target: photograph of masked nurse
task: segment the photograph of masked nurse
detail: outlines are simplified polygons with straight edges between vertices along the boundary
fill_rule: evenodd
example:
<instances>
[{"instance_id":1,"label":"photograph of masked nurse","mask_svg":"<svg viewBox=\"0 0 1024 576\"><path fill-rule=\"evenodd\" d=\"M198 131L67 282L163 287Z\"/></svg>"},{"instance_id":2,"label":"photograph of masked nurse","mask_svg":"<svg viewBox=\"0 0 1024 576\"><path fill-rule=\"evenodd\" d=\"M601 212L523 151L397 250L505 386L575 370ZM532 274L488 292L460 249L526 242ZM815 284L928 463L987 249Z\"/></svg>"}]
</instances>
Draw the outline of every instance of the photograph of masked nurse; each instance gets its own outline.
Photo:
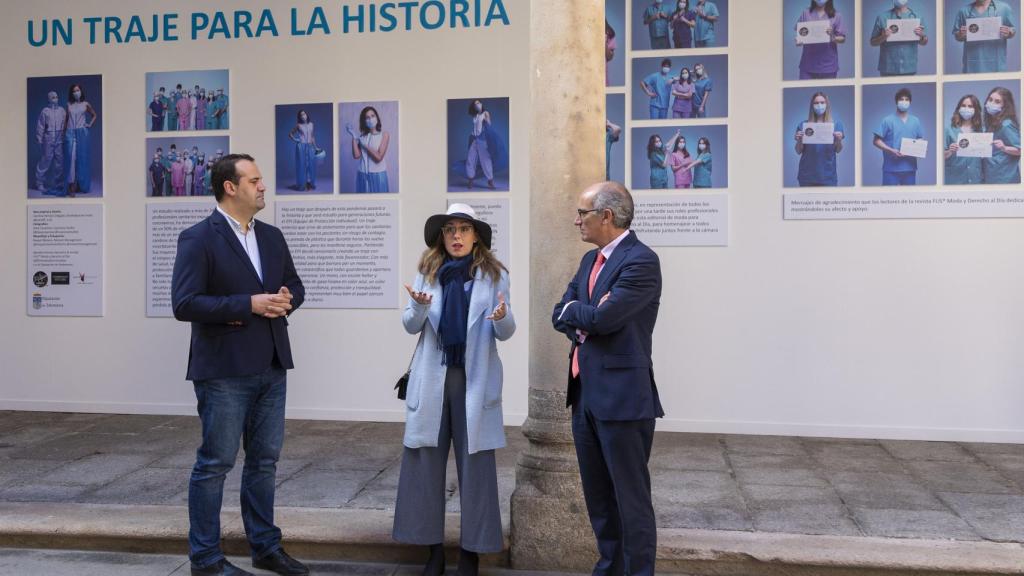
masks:
<instances>
[{"instance_id":1,"label":"photograph of masked nurse","mask_svg":"<svg viewBox=\"0 0 1024 576\"><path fill-rule=\"evenodd\" d=\"M27 82L27 198L58 197L80 197L97 198L103 196L102 150L102 77L98 75L29 78Z\"/></svg>"},{"instance_id":2,"label":"photograph of masked nurse","mask_svg":"<svg viewBox=\"0 0 1024 576\"><path fill-rule=\"evenodd\" d=\"M399 193L399 102L393 101L339 103L338 128L338 153L340 157L340 193Z\"/></svg>"},{"instance_id":3,"label":"photograph of masked nurse","mask_svg":"<svg viewBox=\"0 0 1024 576\"><path fill-rule=\"evenodd\" d=\"M851 78L854 74L855 37L854 33L854 0L783 0L783 80L801 80L843 78Z\"/></svg>"},{"instance_id":4,"label":"photograph of masked nurse","mask_svg":"<svg viewBox=\"0 0 1024 576\"><path fill-rule=\"evenodd\" d=\"M936 48L938 44L936 27L936 0L862 0L863 16L861 20L862 38L862 68L864 77L923 75L936 73Z\"/></svg>"},{"instance_id":5,"label":"photograph of masked nurse","mask_svg":"<svg viewBox=\"0 0 1024 576\"><path fill-rule=\"evenodd\" d=\"M784 114L781 138L784 154L784 187L820 187L853 186L855 182L854 88L850 86L788 88L784 90Z\"/></svg>"},{"instance_id":6,"label":"photograph of masked nurse","mask_svg":"<svg viewBox=\"0 0 1024 576\"><path fill-rule=\"evenodd\" d=\"M1018 29L1021 4L1020 0L944 0L944 47L943 54L945 74L962 74L1017 72L1021 70L1021 43Z\"/></svg>"},{"instance_id":7,"label":"photograph of masked nurse","mask_svg":"<svg viewBox=\"0 0 1024 576\"><path fill-rule=\"evenodd\" d=\"M723 47L728 47L728 24L730 0L631 0L631 46L634 51Z\"/></svg>"},{"instance_id":8,"label":"photograph of masked nurse","mask_svg":"<svg viewBox=\"0 0 1024 576\"><path fill-rule=\"evenodd\" d=\"M1020 167L1021 151L1019 106L1021 85L1019 80L994 80L945 83L943 87L943 114L945 123L944 156L944 184L1020 184Z\"/></svg>"}]
</instances>

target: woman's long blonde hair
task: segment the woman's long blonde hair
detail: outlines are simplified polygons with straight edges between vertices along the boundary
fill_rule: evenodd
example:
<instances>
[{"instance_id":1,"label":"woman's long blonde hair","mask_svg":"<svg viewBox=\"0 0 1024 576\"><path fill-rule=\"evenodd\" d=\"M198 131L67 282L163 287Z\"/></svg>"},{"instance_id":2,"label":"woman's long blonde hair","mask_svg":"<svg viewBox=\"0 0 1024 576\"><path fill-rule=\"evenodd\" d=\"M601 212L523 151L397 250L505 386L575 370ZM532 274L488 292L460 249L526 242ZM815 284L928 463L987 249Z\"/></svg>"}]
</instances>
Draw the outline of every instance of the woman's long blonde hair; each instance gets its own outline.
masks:
<instances>
[{"instance_id":1,"label":"woman's long blonde hair","mask_svg":"<svg viewBox=\"0 0 1024 576\"><path fill-rule=\"evenodd\" d=\"M492 282L496 283L500 281L502 271L508 272L506 266L496 258L478 236L471 253L473 258L470 270L470 274L475 277L478 270L491 277ZM418 272L422 274L428 284L435 284L437 277L437 272L443 264L448 255L444 245L443 232L439 234L433 246L425 250L420 259L418 266Z\"/></svg>"}]
</instances>

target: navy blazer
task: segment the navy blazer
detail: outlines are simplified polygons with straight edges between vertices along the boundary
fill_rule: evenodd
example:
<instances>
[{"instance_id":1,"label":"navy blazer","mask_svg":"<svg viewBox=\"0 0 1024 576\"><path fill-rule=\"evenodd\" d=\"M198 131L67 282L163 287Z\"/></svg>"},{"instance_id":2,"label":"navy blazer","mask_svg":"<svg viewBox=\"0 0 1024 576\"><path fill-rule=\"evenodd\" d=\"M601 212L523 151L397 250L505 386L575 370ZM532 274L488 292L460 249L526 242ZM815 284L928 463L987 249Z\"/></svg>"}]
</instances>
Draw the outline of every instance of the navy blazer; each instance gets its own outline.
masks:
<instances>
[{"instance_id":1,"label":"navy blazer","mask_svg":"<svg viewBox=\"0 0 1024 576\"><path fill-rule=\"evenodd\" d=\"M251 295L276 292L285 285L293 295L293 313L304 301L304 290L281 230L257 220L253 229L257 236L263 275L262 282L230 224L216 209L212 215L180 233L172 280L172 305L175 318L192 323L191 344L186 378L191 381L259 374L271 367L275 357L283 368L293 368L286 318L270 319L252 314Z\"/></svg>"},{"instance_id":2,"label":"navy blazer","mask_svg":"<svg viewBox=\"0 0 1024 576\"><path fill-rule=\"evenodd\" d=\"M603 420L638 420L664 416L653 373L652 352L652 335L659 307L662 284L659 258L655 252L639 241L635 233L630 231L613 252L598 276L592 296L587 294L590 273L598 253L597 248L585 254L574 277L570 282L560 302L555 306L552 319L555 329L566 334L573 343L569 353L569 384L567 404L571 404L581 393L584 404L596 418ZM579 347L580 380L576 381L571 375L572 351ZM588 333L584 343L577 344L576 328ZM598 306L601 297L610 291L612 296L602 305ZM566 303L576 301L566 309Z\"/></svg>"}]
</instances>

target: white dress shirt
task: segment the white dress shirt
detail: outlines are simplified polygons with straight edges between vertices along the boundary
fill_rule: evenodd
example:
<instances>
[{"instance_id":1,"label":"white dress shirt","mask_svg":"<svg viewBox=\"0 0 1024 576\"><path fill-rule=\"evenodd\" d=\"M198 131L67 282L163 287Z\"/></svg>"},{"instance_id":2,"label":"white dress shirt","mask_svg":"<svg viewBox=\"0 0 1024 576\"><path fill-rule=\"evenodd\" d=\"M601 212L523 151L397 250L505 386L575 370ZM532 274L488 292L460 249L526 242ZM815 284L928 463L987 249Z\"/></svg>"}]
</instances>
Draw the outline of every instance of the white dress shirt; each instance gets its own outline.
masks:
<instances>
[{"instance_id":1,"label":"white dress shirt","mask_svg":"<svg viewBox=\"0 0 1024 576\"><path fill-rule=\"evenodd\" d=\"M255 222L254 218L248 223L248 231L244 233L241 223L236 220L227 213L218 205L216 210L221 213L230 224L236 236L249 258L261 282L263 281L262 267L258 243L254 226Z\"/></svg>"}]
</instances>

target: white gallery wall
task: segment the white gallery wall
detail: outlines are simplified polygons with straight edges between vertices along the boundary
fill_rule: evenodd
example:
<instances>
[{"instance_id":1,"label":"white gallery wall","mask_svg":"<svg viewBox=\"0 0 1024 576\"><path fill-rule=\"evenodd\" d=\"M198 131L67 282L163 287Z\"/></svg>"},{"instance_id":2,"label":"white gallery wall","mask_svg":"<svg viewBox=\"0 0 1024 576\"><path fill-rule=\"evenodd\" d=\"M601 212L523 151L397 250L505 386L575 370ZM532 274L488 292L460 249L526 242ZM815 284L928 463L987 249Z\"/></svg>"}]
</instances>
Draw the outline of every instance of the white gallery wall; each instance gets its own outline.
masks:
<instances>
[{"instance_id":1,"label":"white gallery wall","mask_svg":"<svg viewBox=\"0 0 1024 576\"><path fill-rule=\"evenodd\" d=\"M231 147L254 154L269 182L274 180L274 104L399 100L401 109L401 190L399 200L401 280L411 280L422 245L422 221L461 195L445 192L446 99L490 96L511 98L511 191L471 195L510 199L512 308L520 318L517 336L499 346L505 364L505 409L508 424L520 424L527 413L529 305L546 315L553 302L528 302L528 249L529 221L529 0L505 0L510 26L288 38L288 7L307 12L322 3L334 28L342 5L359 2L217 2L216 10L274 8L283 35L277 38L188 41L148 45L92 46L76 37L74 47L29 48L25 30L29 19L215 10L203 2L4 2L0 99L5 105L0 152L8 199L0 213L3 272L0 279L0 409L194 414L194 394L184 378L189 327L172 319L146 317L146 212L143 108L146 71L228 68L231 74ZM655 337L655 370L667 416L657 424L660 430L1024 442L1024 355L1017 352L1023 339L1024 221L1012 219L783 221L781 135L782 93L781 0L731 0L729 28L729 246L659 248L664 274L662 306ZM104 94L104 198L73 200L104 205L104 316L96 318L30 318L26 313L26 206L55 201L25 199L26 77L102 73ZM297 366L289 377L289 417L401 421L405 412L391 389L416 341L400 327L401 291L391 310L298 310L289 324ZM574 214L552 215L544 226L571 226ZM275 196L271 191L263 219L273 220ZM849 127L862 142L859 118ZM335 195L329 200L343 202L356 197Z\"/></svg>"}]
</instances>

